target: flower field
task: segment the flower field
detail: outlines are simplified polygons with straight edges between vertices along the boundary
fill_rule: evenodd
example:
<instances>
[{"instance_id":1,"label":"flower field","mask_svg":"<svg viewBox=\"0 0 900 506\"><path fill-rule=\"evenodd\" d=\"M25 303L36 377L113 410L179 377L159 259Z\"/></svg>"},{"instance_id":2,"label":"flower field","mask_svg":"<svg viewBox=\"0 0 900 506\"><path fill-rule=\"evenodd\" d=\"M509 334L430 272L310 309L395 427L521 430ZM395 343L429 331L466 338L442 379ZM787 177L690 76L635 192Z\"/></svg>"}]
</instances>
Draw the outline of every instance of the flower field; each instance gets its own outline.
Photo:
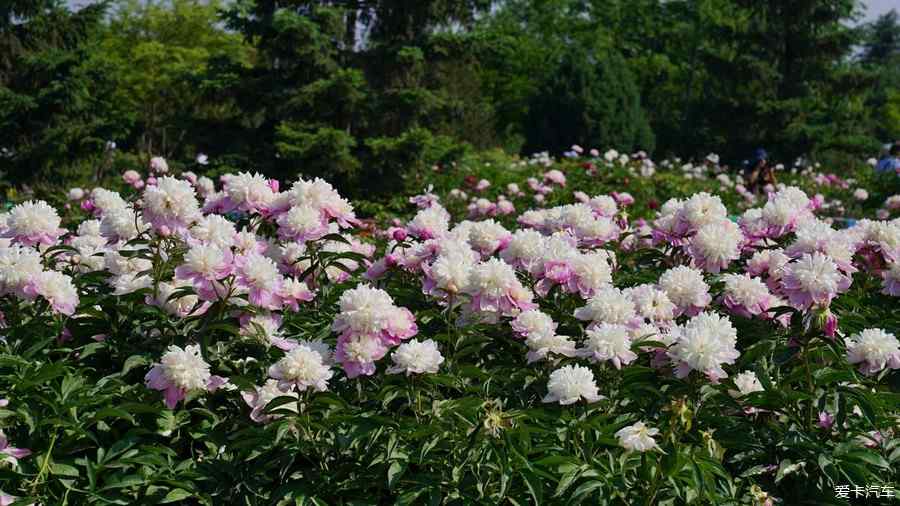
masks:
<instances>
[{"instance_id":1,"label":"flower field","mask_svg":"<svg viewBox=\"0 0 900 506\"><path fill-rule=\"evenodd\" d=\"M322 179L275 180L247 172L212 178L178 170L159 157L102 188L74 188L19 203L0 218L0 312L0 505L19 504L690 504L751 505L846 504L839 487L868 487L870 500L894 501L900 457L900 187L894 174L876 177L868 166L838 171L798 162L777 172L782 182L753 193L712 155L699 164L575 148L562 160L540 154L524 160L490 152L412 176L406 182L410 192L385 202L349 201Z\"/></svg>"}]
</instances>

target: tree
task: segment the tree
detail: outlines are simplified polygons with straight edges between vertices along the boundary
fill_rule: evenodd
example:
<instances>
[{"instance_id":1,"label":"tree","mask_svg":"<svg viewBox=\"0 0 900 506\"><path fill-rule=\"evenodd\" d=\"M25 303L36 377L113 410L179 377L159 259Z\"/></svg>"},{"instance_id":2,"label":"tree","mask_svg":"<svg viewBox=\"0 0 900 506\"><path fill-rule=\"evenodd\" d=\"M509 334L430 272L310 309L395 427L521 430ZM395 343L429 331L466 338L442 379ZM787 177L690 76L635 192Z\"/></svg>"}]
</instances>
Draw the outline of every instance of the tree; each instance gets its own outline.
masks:
<instances>
[{"instance_id":1,"label":"tree","mask_svg":"<svg viewBox=\"0 0 900 506\"><path fill-rule=\"evenodd\" d=\"M883 65L893 61L900 53L900 17L894 8L864 27L865 38L863 45L861 62L872 65Z\"/></svg>"},{"instance_id":2,"label":"tree","mask_svg":"<svg viewBox=\"0 0 900 506\"><path fill-rule=\"evenodd\" d=\"M558 66L549 80L532 99L527 119L525 151L532 152L549 149L557 153L567 150L573 143L588 146L619 149L628 152L640 149L652 150L654 146L652 134L641 106L639 90L621 56L610 50L601 53L573 52L566 56Z\"/></svg>"},{"instance_id":3,"label":"tree","mask_svg":"<svg viewBox=\"0 0 900 506\"><path fill-rule=\"evenodd\" d=\"M453 95L441 82L440 65L431 64L452 49L444 33L472 22L475 12L489 3L481 0L412 2L388 1L243 0L236 3L224 13L228 27L241 33L259 51L253 67L243 72L234 92L253 123L245 127L246 138L254 140L247 153L257 166L273 175L287 175L299 171L344 183L366 176L368 189L374 184L395 181L397 166L384 161L402 158L388 152L392 147L433 152L436 146L447 144L441 135L432 130L431 125L447 125L441 118L458 109L451 105ZM422 152L404 157L424 164Z\"/></svg>"},{"instance_id":4,"label":"tree","mask_svg":"<svg viewBox=\"0 0 900 506\"><path fill-rule=\"evenodd\" d=\"M209 71L211 65L221 67L227 65L238 68L249 65L252 52L239 35L228 32L218 25L218 12L224 5L221 0L172 0L168 1L124 0L111 18L102 37L101 50L94 57L113 70L113 76L118 85L114 99L124 105L133 115L134 129L124 138L116 139L121 147L138 151L146 156L159 155L178 158L193 157L198 150L206 151L211 136L202 127L229 117L236 112L233 101L210 95L209 88L217 73Z\"/></svg>"},{"instance_id":5,"label":"tree","mask_svg":"<svg viewBox=\"0 0 900 506\"><path fill-rule=\"evenodd\" d=\"M88 160L104 150L107 141L128 126L123 111L108 99L115 85L110 79L106 68L90 60L89 56L94 49L92 36L100 29L107 3L103 1L72 13L56 0L13 0L0 6L0 169L13 181L28 181L46 177L50 171Z\"/></svg>"},{"instance_id":6,"label":"tree","mask_svg":"<svg viewBox=\"0 0 900 506\"><path fill-rule=\"evenodd\" d=\"M896 10L892 10L863 27L864 39L860 60L867 69L874 74L875 83L865 106L873 112L876 136L883 141L900 138L900 76L900 18Z\"/></svg>"}]
</instances>

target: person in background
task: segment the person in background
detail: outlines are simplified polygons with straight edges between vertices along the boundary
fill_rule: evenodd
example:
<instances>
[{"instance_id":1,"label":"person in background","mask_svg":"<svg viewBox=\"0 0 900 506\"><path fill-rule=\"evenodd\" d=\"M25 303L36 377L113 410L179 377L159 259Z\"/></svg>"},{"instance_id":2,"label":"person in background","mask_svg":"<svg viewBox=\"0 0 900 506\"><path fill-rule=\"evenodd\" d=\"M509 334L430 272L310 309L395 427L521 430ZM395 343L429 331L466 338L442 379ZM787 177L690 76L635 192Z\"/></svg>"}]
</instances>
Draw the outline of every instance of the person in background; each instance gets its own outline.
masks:
<instances>
[{"instance_id":1,"label":"person in background","mask_svg":"<svg viewBox=\"0 0 900 506\"><path fill-rule=\"evenodd\" d=\"M764 149L760 148L755 151L752 159L745 169L745 174L746 186L750 192L757 193L768 184L776 185L777 181L774 172L774 167L768 163L768 157L767 153Z\"/></svg>"},{"instance_id":2,"label":"person in background","mask_svg":"<svg viewBox=\"0 0 900 506\"><path fill-rule=\"evenodd\" d=\"M887 154L880 159L875 168L876 173L880 174L883 173L892 173L900 171L900 140L889 146Z\"/></svg>"}]
</instances>

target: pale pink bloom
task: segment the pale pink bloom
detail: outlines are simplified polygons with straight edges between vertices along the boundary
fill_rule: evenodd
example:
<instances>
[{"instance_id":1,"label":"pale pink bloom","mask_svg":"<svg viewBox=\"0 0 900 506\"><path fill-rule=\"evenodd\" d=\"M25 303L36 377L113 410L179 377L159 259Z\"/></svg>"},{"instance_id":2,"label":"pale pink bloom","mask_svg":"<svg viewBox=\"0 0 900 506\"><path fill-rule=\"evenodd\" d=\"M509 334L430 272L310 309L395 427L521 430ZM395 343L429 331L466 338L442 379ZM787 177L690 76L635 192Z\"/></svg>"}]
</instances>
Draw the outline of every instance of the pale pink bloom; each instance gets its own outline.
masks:
<instances>
[{"instance_id":1,"label":"pale pink bloom","mask_svg":"<svg viewBox=\"0 0 900 506\"><path fill-rule=\"evenodd\" d=\"M315 293L305 283L294 278L285 278L278 294L282 301L285 309L290 309L296 312L300 310L299 303L312 301L315 297Z\"/></svg>"},{"instance_id":2,"label":"pale pink bloom","mask_svg":"<svg viewBox=\"0 0 900 506\"><path fill-rule=\"evenodd\" d=\"M739 227L728 219L707 224L700 228L690 240L688 250L695 266L708 272L717 273L726 268L731 262L740 258L741 250L745 239Z\"/></svg>"},{"instance_id":3,"label":"pale pink bloom","mask_svg":"<svg viewBox=\"0 0 900 506\"><path fill-rule=\"evenodd\" d=\"M560 171L556 169L553 169L543 174L544 180L562 187L566 187L566 178L564 174Z\"/></svg>"},{"instance_id":4,"label":"pale pink bloom","mask_svg":"<svg viewBox=\"0 0 900 506\"><path fill-rule=\"evenodd\" d=\"M263 386L256 387L251 391L247 391L241 392L241 397L251 409L250 417L254 422L261 423L266 423L281 416L280 414L271 415L265 413L265 409L272 400L279 397L289 397L298 398L298 394L294 390L282 391L278 385L278 380L269 378ZM297 403L295 402L279 405L278 410L297 411Z\"/></svg>"},{"instance_id":5,"label":"pale pink bloom","mask_svg":"<svg viewBox=\"0 0 900 506\"><path fill-rule=\"evenodd\" d=\"M282 316L276 313L251 315L253 314L245 313L239 317L240 329L240 334L244 336L263 338L263 342L285 351L289 351L293 349L298 345L296 340L283 337L281 332L282 320Z\"/></svg>"},{"instance_id":6,"label":"pale pink bloom","mask_svg":"<svg viewBox=\"0 0 900 506\"><path fill-rule=\"evenodd\" d=\"M33 277L25 286L24 291L25 295L31 298L42 297L48 301L55 312L69 316L73 314L79 301L78 293L70 277L59 272L53 271L45 271Z\"/></svg>"},{"instance_id":7,"label":"pale pink bloom","mask_svg":"<svg viewBox=\"0 0 900 506\"><path fill-rule=\"evenodd\" d=\"M159 174L165 174L169 172L169 167L166 160L162 157L158 156L150 159L149 165L150 171Z\"/></svg>"},{"instance_id":8,"label":"pale pink bloom","mask_svg":"<svg viewBox=\"0 0 900 506\"><path fill-rule=\"evenodd\" d=\"M721 301L729 310L735 314L748 318L765 314L777 302L777 298L772 295L765 284L757 278L752 278L745 274L727 274L722 277L725 282L725 288L721 297Z\"/></svg>"},{"instance_id":9,"label":"pale pink bloom","mask_svg":"<svg viewBox=\"0 0 900 506\"><path fill-rule=\"evenodd\" d=\"M533 300L533 294L521 284L511 266L496 258L492 258L473 268L467 291L471 296L467 309L474 313L510 316L516 316L519 312L537 307Z\"/></svg>"},{"instance_id":10,"label":"pale pink bloom","mask_svg":"<svg viewBox=\"0 0 900 506\"><path fill-rule=\"evenodd\" d=\"M6 227L0 237L12 240L17 243L27 246L42 245L55 245L66 230L60 227L61 219L55 209L45 202L30 200L12 207L6 219Z\"/></svg>"},{"instance_id":11,"label":"pale pink bloom","mask_svg":"<svg viewBox=\"0 0 900 506\"><path fill-rule=\"evenodd\" d=\"M515 213L516 209L512 202L508 200L500 200L497 204L497 214L502 215L509 215Z\"/></svg>"},{"instance_id":12,"label":"pale pink bloom","mask_svg":"<svg viewBox=\"0 0 900 506\"><path fill-rule=\"evenodd\" d=\"M136 187L137 183L142 181L142 177L136 170L129 169L122 174L122 178L124 182L130 186Z\"/></svg>"},{"instance_id":13,"label":"pale pink bloom","mask_svg":"<svg viewBox=\"0 0 900 506\"><path fill-rule=\"evenodd\" d=\"M4 432L0 429L0 462L7 462L15 466L18 460L27 457L32 454L31 450L22 448L17 448L10 445L7 437Z\"/></svg>"},{"instance_id":14,"label":"pale pink bloom","mask_svg":"<svg viewBox=\"0 0 900 506\"><path fill-rule=\"evenodd\" d=\"M338 338L335 353L335 362L340 363L348 377L352 379L361 375L373 375L376 369L375 361L380 360L388 352L388 348L378 336L341 334Z\"/></svg>"},{"instance_id":15,"label":"pale pink bloom","mask_svg":"<svg viewBox=\"0 0 900 506\"><path fill-rule=\"evenodd\" d=\"M159 179L158 185L148 187L143 194L143 203L142 207L144 220L150 223L158 230L167 229L173 232L180 232L185 231L195 222L202 217L194 189L188 181L166 176Z\"/></svg>"},{"instance_id":16,"label":"pale pink bloom","mask_svg":"<svg viewBox=\"0 0 900 506\"><path fill-rule=\"evenodd\" d=\"M250 303L265 309L281 309L282 303L279 294L282 288L283 278L273 260L258 253L252 252L247 254L236 257L234 262L236 278L238 284L248 290Z\"/></svg>"},{"instance_id":17,"label":"pale pink bloom","mask_svg":"<svg viewBox=\"0 0 900 506\"><path fill-rule=\"evenodd\" d=\"M612 192L611 195L614 198L618 205L625 207L634 204L635 200L633 196L627 192L618 193L620 192Z\"/></svg>"},{"instance_id":18,"label":"pale pink bloom","mask_svg":"<svg viewBox=\"0 0 900 506\"><path fill-rule=\"evenodd\" d=\"M285 241L291 241L304 242L316 240L326 235L329 231L328 224L325 216L318 210L312 207L306 206L294 206L286 212L278 217L276 221L279 226L278 234L281 239Z\"/></svg>"},{"instance_id":19,"label":"pale pink bloom","mask_svg":"<svg viewBox=\"0 0 900 506\"><path fill-rule=\"evenodd\" d=\"M190 281L202 300L216 300L225 295L223 286L219 281L232 274L234 269L234 259L230 249L223 249L211 244L199 244L188 250L184 257L184 263L175 269L175 275L177 279Z\"/></svg>"},{"instance_id":20,"label":"pale pink bloom","mask_svg":"<svg viewBox=\"0 0 900 506\"><path fill-rule=\"evenodd\" d=\"M481 192L485 190L491 186L491 184L488 180L484 179L482 179L475 185L475 190Z\"/></svg>"},{"instance_id":21,"label":"pale pink bloom","mask_svg":"<svg viewBox=\"0 0 900 506\"><path fill-rule=\"evenodd\" d=\"M587 203L590 201L590 197L585 193L581 191L576 191L572 194L576 201L583 203Z\"/></svg>"},{"instance_id":22,"label":"pale pink bloom","mask_svg":"<svg viewBox=\"0 0 900 506\"><path fill-rule=\"evenodd\" d=\"M372 281L379 279L385 275L389 270L399 265L399 256L394 254L388 254L370 265L363 277L367 280Z\"/></svg>"},{"instance_id":23,"label":"pale pink bloom","mask_svg":"<svg viewBox=\"0 0 900 506\"><path fill-rule=\"evenodd\" d=\"M885 369L900 369L900 342L894 335L881 329L871 328L849 337L846 342L847 348L847 361L852 364L860 364L860 371L867 375L874 375Z\"/></svg>"},{"instance_id":24,"label":"pale pink bloom","mask_svg":"<svg viewBox=\"0 0 900 506\"><path fill-rule=\"evenodd\" d=\"M468 214L469 218L473 218L487 216L494 216L497 212L497 205L489 200L484 198L479 198L468 205Z\"/></svg>"},{"instance_id":25,"label":"pale pink bloom","mask_svg":"<svg viewBox=\"0 0 900 506\"><path fill-rule=\"evenodd\" d=\"M799 259L789 263L784 266L782 281L782 290L789 299L792 305L800 309L808 309L814 306L821 307L829 306L833 298L849 289L852 279L840 271L834 261L829 257L819 252L811 254L805 254Z\"/></svg>"},{"instance_id":26,"label":"pale pink bloom","mask_svg":"<svg viewBox=\"0 0 900 506\"><path fill-rule=\"evenodd\" d=\"M213 392L227 383L227 379L222 377L210 374L209 365L202 357L198 345L189 345L182 349L172 344L163 356L160 363L155 364L145 377L146 387L164 392L166 406L170 409L174 409L178 402L184 399L189 392L196 391L204 391Z\"/></svg>"},{"instance_id":27,"label":"pale pink bloom","mask_svg":"<svg viewBox=\"0 0 900 506\"><path fill-rule=\"evenodd\" d=\"M397 345L401 342L414 336L419 332L414 314L406 308L394 306L388 310L388 315L385 327L381 334L382 341L389 346L393 346Z\"/></svg>"},{"instance_id":28,"label":"pale pink bloom","mask_svg":"<svg viewBox=\"0 0 900 506\"><path fill-rule=\"evenodd\" d=\"M896 296L900 296L900 262L892 262L886 270L882 271L881 275L883 279L883 288L882 293L887 295Z\"/></svg>"}]
</instances>

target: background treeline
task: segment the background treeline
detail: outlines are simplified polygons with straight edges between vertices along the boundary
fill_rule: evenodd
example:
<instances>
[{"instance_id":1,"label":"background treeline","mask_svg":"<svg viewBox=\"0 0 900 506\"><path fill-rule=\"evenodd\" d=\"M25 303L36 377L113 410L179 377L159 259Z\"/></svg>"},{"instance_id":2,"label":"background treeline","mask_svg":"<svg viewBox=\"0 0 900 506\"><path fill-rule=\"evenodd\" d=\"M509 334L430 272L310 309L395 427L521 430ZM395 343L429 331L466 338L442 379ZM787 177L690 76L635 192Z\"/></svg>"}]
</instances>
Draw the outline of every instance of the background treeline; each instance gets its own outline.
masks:
<instances>
[{"instance_id":1,"label":"background treeline","mask_svg":"<svg viewBox=\"0 0 900 506\"><path fill-rule=\"evenodd\" d=\"M572 144L694 157L714 150L734 164L760 145L784 160L803 155L832 162L876 155L879 144L900 136L900 21L894 11L867 25L852 27L863 6L856 0L178 0L161 1L110 0L73 11L59 0L6 0L0 3L0 169L6 184L86 180L145 163L154 154L185 167L209 172L253 169L274 176L302 173L327 177L349 191L389 190L397 175L455 159L466 150L500 147L512 152L562 151ZM194 160L203 152L210 164L201 168Z\"/></svg>"}]
</instances>

